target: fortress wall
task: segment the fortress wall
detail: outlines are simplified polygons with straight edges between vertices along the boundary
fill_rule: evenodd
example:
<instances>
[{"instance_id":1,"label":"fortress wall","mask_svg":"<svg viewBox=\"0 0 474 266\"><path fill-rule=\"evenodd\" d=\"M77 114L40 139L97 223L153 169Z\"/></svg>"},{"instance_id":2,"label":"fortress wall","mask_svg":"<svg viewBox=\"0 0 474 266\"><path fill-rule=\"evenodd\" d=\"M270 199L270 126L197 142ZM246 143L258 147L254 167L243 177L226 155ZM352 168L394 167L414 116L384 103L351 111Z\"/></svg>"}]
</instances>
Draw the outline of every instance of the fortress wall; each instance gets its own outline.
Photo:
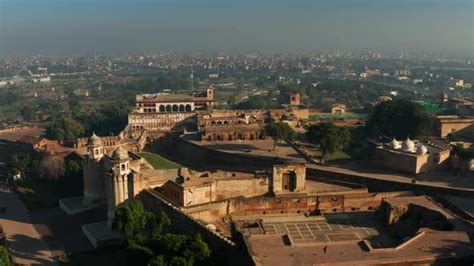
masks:
<instances>
[{"instance_id":1,"label":"fortress wall","mask_svg":"<svg viewBox=\"0 0 474 266\"><path fill-rule=\"evenodd\" d=\"M213 223L218 220L227 215L257 215L276 214L321 213L364 211L369 211L379 209L382 203L383 198L395 197L409 195L413 195L409 192L371 193L361 191L358 193L349 193L346 195L339 193L319 195L298 195L279 197L269 197L259 196L248 198L241 197L189 207L183 208L184 212L193 217L207 222L208 223Z\"/></svg>"},{"instance_id":2,"label":"fortress wall","mask_svg":"<svg viewBox=\"0 0 474 266\"><path fill-rule=\"evenodd\" d=\"M199 233L203 239L207 242L214 255L221 255L228 259L226 265L244 265L240 263L244 259L237 249L235 243L216 232L208 230L205 226L194 218L188 215L168 202L158 194L151 190L143 190L137 197L144 205L147 210L157 214L160 211L165 212L172 222L171 225L172 230L183 234L192 235Z\"/></svg>"},{"instance_id":3,"label":"fortress wall","mask_svg":"<svg viewBox=\"0 0 474 266\"><path fill-rule=\"evenodd\" d=\"M220 200L231 197L236 197L241 196L246 197L263 194L268 192L269 185L268 182L269 182L268 178L255 178L251 179L245 179L223 180L216 180L215 200Z\"/></svg>"}]
</instances>

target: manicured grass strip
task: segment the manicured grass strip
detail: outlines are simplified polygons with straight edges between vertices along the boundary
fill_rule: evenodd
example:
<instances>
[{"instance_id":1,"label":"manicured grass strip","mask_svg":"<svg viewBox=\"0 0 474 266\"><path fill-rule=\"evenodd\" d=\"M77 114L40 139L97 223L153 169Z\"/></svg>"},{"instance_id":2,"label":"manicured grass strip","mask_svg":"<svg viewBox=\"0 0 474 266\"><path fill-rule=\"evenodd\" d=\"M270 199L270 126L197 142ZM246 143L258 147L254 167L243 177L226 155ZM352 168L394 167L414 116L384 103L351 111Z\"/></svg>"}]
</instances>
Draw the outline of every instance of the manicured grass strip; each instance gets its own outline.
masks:
<instances>
[{"instance_id":1,"label":"manicured grass strip","mask_svg":"<svg viewBox=\"0 0 474 266\"><path fill-rule=\"evenodd\" d=\"M181 165L171 161L157 154L146 152L142 152L138 154L147 160L155 169L174 169L179 168L182 166Z\"/></svg>"}]
</instances>

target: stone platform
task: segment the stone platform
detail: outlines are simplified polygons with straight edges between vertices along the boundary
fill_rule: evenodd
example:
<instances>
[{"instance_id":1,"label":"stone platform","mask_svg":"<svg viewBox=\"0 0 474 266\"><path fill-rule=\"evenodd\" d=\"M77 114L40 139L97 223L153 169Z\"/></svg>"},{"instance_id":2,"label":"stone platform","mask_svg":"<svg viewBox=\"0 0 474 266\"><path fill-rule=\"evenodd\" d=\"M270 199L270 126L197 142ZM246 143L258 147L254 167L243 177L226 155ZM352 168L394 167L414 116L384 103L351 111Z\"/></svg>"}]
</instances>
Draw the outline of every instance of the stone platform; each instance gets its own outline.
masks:
<instances>
[{"instance_id":1,"label":"stone platform","mask_svg":"<svg viewBox=\"0 0 474 266\"><path fill-rule=\"evenodd\" d=\"M59 207L69 215L74 215L80 213L99 207L100 206L90 205L85 205L84 202L84 198L82 197L75 197L71 198L59 199Z\"/></svg>"},{"instance_id":2,"label":"stone platform","mask_svg":"<svg viewBox=\"0 0 474 266\"><path fill-rule=\"evenodd\" d=\"M94 247L96 248L108 246L118 244L122 241L120 234L112 230L109 225L107 221L102 222L87 224L82 226L82 230L85 235L89 240Z\"/></svg>"}]
</instances>

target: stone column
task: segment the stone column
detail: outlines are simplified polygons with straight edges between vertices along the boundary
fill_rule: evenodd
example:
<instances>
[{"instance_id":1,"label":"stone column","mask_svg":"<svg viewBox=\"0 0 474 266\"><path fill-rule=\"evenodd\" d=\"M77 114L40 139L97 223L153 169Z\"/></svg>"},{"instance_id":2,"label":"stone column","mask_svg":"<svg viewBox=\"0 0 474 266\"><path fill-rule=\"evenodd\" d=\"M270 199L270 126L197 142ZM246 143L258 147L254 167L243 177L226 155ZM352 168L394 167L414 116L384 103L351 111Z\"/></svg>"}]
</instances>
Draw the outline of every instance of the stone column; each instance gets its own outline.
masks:
<instances>
[{"instance_id":1,"label":"stone column","mask_svg":"<svg viewBox=\"0 0 474 266\"><path fill-rule=\"evenodd\" d=\"M123 177L122 185L123 187L122 202L128 199L128 177L129 176L125 175Z\"/></svg>"}]
</instances>

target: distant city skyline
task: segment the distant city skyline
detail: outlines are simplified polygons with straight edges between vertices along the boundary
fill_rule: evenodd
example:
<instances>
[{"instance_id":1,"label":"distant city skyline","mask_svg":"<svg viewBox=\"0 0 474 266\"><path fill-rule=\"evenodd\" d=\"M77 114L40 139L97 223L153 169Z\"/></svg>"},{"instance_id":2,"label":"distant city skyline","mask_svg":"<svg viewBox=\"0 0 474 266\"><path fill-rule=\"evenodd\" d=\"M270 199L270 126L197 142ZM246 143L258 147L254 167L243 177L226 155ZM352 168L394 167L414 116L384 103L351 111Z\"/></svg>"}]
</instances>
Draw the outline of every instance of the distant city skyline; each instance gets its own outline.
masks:
<instances>
[{"instance_id":1,"label":"distant city skyline","mask_svg":"<svg viewBox=\"0 0 474 266\"><path fill-rule=\"evenodd\" d=\"M474 0L312 0L172 0L81 0L0 0L0 57L7 57L40 54L58 55L80 53L95 53L163 51L188 53L235 52L265 53L286 52L341 51L421 52L430 52L450 56L474 56Z\"/></svg>"}]
</instances>

